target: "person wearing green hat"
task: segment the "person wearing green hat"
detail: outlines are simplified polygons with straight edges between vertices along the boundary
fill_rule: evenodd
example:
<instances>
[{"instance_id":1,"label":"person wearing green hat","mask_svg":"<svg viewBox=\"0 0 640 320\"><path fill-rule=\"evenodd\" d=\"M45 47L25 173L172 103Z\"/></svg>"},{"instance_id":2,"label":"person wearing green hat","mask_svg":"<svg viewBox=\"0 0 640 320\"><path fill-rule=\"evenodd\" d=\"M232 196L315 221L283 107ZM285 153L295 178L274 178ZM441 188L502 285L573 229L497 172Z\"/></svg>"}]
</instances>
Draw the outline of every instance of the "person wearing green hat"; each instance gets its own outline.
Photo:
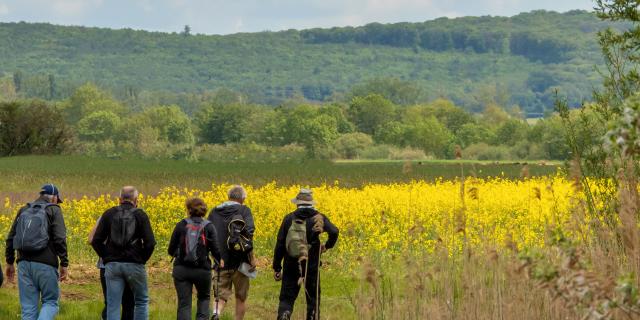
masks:
<instances>
[{"instance_id":1,"label":"person wearing green hat","mask_svg":"<svg viewBox=\"0 0 640 320\"><path fill-rule=\"evenodd\" d=\"M320 320L320 278L319 269L321 265L321 254L334 247L338 239L339 230L327 217L316 209L312 190L303 188L291 202L297 206L296 210L285 216L279 230L273 260L274 279L282 282L279 298L278 315L277 320L289 320L292 314L295 301L301 288L304 288L307 306L307 320ZM321 243L320 234L326 232L328 235L326 243Z\"/></svg>"},{"instance_id":2,"label":"person wearing green hat","mask_svg":"<svg viewBox=\"0 0 640 320\"><path fill-rule=\"evenodd\" d=\"M58 204L63 202L58 188L53 184L46 184L40 190L38 199L26 205L19 210L6 239L6 247L5 256L7 265L6 270L6 280L13 283L15 275L16 250L17 251L18 277L18 285L22 319L27 320L47 320L54 319L59 309L59 281L64 281L67 277L68 258L67 254L66 229L61 208Z\"/></svg>"}]
</instances>

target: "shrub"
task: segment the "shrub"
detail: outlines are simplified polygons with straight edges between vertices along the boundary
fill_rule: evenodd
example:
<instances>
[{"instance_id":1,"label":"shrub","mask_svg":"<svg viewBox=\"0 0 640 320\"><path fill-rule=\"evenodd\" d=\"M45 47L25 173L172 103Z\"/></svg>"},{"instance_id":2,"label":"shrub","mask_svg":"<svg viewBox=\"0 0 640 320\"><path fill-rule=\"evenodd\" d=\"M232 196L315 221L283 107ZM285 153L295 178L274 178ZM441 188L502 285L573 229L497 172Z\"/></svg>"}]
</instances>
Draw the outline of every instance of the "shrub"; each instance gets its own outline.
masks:
<instances>
[{"instance_id":1,"label":"shrub","mask_svg":"<svg viewBox=\"0 0 640 320\"><path fill-rule=\"evenodd\" d=\"M393 149L395 149L395 147L389 145L381 144L379 145L373 145L366 148L361 151L360 155L362 159L389 159Z\"/></svg>"},{"instance_id":2,"label":"shrub","mask_svg":"<svg viewBox=\"0 0 640 320\"><path fill-rule=\"evenodd\" d=\"M363 150L373 144L372 138L368 135L363 133L355 132L357 133L349 133L341 135L335 142L335 146L334 146L338 156L345 159L352 159L359 158Z\"/></svg>"},{"instance_id":3,"label":"shrub","mask_svg":"<svg viewBox=\"0 0 640 320\"><path fill-rule=\"evenodd\" d=\"M253 143L245 144L229 144L225 145L217 144L206 144L195 147L194 152L196 158L200 160L219 162L248 161L251 162L276 162L283 161L302 160L306 158L307 152L305 148L301 146L293 144L280 147L266 146Z\"/></svg>"},{"instance_id":4,"label":"shrub","mask_svg":"<svg viewBox=\"0 0 640 320\"><path fill-rule=\"evenodd\" d=\"M392 160L422 160L427 159L426 153L422 150L410 148L404 148L400 149L396 148L392 148L391 153L389 157Z\"/></svg>"},{"instance_id":5,"label":"shrub","mask_svg":"<svg viewBox=\"0 0 640 320\"><path fill-rule=\"evenodd\" d=\"M469 146L463 150L462 154L464 159L475 160L505 160L511 158L510 153L508 148L504 146L491 146L484 143L478 143Z\"/></svg>"},{"instance_id":6,"label":"shrub","mask_svg":"<svg viewBox=\"0 0 640 320\"><path fill-rule=\"evenodd\" d=\"M40 101L16 101L18 102L0 103L0 156L7 156L27 154L39 154L62 153L70 147L72 142L72 131L66 124L58 109Z\"/></svg>"}]
</instances>

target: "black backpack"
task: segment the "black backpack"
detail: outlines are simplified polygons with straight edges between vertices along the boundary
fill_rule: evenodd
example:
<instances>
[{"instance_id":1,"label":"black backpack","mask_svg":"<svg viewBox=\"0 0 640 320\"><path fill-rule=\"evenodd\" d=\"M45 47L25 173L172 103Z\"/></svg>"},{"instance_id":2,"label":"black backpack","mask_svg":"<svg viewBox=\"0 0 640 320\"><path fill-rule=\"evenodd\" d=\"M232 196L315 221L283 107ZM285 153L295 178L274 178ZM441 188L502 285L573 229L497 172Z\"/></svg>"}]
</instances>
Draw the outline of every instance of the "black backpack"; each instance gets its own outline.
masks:
<instances>
[{"instance_id":1,"label":"black backpack","mask_svg":"<svg viewBox=\"0 0 640 320\"><path fill-rule=\"evenodd\" d=\"M110 243L119 248L127 248L133 243L133 239L136 229L136 221L134 213L138 208L133 208L125 210L122 206L118 206L116 214L112 217L109 241Z\"/></svg>"},{"instance_id":2,"label":"black backpack","mask_svg":"<svg viewBox=\"0 0 640 320\"><path fill-rule=\"evenodd\" d=\"M47 203L28 203L26 209L17 217L16 226L16 233L13 239L13 245L14 249L24 251L38 251L47 247L49 240L49 219L45 208L55 204Z\"/></svg>"},{"instance_id":3,"label":"black backpack","mask_svg":"<svg viewBox=\"0 0 640 320\"><path fill-rule=\"evenodd\" d=\"M184 246L180 256L181 256L183 262L190 265L199 266L204 264L207 260L208 254L207 247L207 243L205 231L206 226L211 222L205 219L200 222L195 222L190 218L185 219L186 224L185 229L185 233L183 241Z\"/></svg>"},{"instance_id":4,"label":"black backpack","mask_svg":"<svg viewBox=\"0 0 640 320\"><path fill-rule=\"evenodd\" d=\"M231 255L236 256L241 256L246 254L252 251L253 247L252 241L246 229L246 223L243 218L241 214L235 214L230 220L228 224L228 230L227 247Z\"/></svg>"}]
</instances>

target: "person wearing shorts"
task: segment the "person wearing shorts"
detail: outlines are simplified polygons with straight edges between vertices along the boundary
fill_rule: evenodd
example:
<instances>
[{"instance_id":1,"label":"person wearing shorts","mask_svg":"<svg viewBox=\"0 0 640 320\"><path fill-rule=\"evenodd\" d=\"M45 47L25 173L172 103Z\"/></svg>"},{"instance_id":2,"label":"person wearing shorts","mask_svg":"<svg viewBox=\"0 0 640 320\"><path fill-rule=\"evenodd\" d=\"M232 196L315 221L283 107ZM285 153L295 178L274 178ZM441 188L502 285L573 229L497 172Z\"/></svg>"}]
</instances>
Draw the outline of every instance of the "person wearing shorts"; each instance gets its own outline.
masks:
<instances>
[{"instance_id":1,"label":"person wearing shorts","mask_svg":"<svg viewBox=\"0 0 640 320\"><path fill-rule=\"evenodd\" d=\"M237 270L223 270L220 271L220 275L218 283L218 298L226 302L233 296L238 300L243 301L247 301L250 285L250 281L248 277ZM218 274L215 272L216 282Z\"/></svg>"},{"instance_id":2,"label":"person wearing shorts","mask_svg":"<svg viewBox=\"0 0 640 320\"><path fill-rule=\"evenodd\" d=\"M217 231L217 240L221 258L224 262L222 266L216 264L213 281L214 293L216 300L214 304L214 314L212 319L217 319L222 314L226 302L234 295L236 300L235 309L235 320L242 320L246 312L246 302L248 297L249 287L249 278L238 270L243 263L249 264L250 268L249 273L255 271L255 262L251 253L252 252L239 254L233 252L228 248L229 228L230 223L235 220L243 220L245 236L251 241L255 230L254 220L249 207L243 204L247 196L246 190L241 186L235 185L228 192L228 200L214 208L210 213L208 218L215 227Z\"/></svg>"}]
</instances>

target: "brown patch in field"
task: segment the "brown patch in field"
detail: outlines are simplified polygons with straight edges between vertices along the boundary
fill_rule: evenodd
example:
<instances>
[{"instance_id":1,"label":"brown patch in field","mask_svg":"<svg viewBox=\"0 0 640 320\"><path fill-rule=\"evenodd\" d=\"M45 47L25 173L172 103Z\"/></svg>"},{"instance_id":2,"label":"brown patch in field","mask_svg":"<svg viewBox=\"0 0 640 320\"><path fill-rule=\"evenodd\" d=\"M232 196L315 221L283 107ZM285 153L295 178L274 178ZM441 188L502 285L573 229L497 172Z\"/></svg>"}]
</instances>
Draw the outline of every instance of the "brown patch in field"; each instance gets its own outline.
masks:
<instances>
[{"instance_id":1,"label":"brown patch in field","mask_svg":"<svg viewBox=\"0 0 640 320\"><path fill-rule=\"evenodd\" d=\"M85 293L77 292L66 290L61 290L61 299L68 301L83 301L88 300L96 298Z\"/></svg>"}]
</instances>

